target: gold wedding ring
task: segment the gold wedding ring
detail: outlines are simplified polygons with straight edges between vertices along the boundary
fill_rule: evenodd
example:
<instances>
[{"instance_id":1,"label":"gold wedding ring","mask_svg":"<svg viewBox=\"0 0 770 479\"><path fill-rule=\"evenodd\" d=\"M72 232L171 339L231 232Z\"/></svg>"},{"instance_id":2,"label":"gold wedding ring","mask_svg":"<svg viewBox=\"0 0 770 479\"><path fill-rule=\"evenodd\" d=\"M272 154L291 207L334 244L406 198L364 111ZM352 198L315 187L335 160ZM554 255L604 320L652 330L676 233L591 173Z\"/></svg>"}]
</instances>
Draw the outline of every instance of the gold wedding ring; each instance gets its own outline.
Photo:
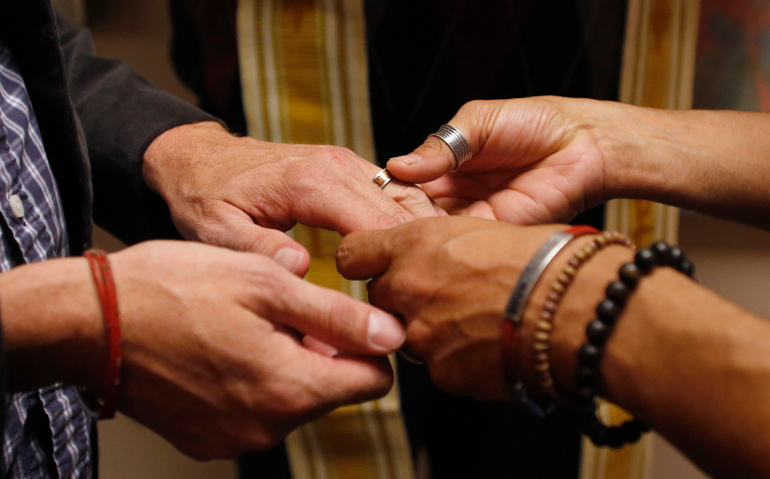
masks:
<instances>
[{"instance_id":1,"label":"gold wedding ring","mask_svg":"<svg viewBox=\"0 0 770 479\"><path fill-rule=\"evenodd\" d=\"M388 168L384 168L378 172L376 176L371 181L376 185L382 190L391 182L394 178L391 173L386 169Z\"/></svg>"}]
</instances>

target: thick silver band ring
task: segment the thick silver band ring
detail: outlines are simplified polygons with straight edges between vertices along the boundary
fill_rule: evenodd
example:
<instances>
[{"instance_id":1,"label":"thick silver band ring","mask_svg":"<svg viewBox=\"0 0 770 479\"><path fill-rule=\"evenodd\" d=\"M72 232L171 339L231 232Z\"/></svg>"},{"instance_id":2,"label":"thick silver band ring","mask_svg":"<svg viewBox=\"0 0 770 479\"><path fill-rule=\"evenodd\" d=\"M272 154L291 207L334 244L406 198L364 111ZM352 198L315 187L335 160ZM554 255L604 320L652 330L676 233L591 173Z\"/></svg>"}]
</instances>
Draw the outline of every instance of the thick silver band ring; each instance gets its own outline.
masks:
<instances>
[{"instance_id":1,"label":"thick silver band ring","mask_svg":"<svg viewBox=\"0 0 770 479\"><path fill-rule=\"evenodd\" d=\"M449 124L443 124L436 133L429 135L429 137L435 137L447 144L454 154L456 165L453 171L457 171L461 166L471 160L472 156L472 150L469 142L458 129Z\"/></svg>"},{"instance_id":2,"label":"thick silver band ring","mask_svg":"<svg viewBox=\"0 0 770 479\"><path fill-rule=\"evenodd\" d=\"M391 173L386 169L388 168L384 168L378 172L376 176L371 181L376 185L382 190L391 182L394 178Z\"/></svg>"}]
</instances>

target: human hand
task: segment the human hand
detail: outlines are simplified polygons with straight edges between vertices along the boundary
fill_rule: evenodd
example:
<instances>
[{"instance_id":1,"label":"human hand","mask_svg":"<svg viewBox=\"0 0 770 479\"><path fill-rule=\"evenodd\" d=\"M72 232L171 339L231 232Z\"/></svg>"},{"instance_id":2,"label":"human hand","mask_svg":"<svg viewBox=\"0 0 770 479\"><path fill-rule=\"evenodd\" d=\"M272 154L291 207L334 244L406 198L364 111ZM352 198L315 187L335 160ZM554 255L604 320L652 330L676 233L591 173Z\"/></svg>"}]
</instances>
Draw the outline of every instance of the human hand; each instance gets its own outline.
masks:
<instances>
[{"instance_id":1,"label":"human hand","mask_svg":"<svg viewBox=\"0 0 770 479\"><path fill-rule=\"evenodd\" d=\"M411 154L391 159L387 165L392 174L403 181L420 184L424 191L448 212L522 224L538 224L568 221L578 213L605 200L605 175L602 145L598 142L596 132L601 126L597 119L603 118L602 126L619 127L622 122L606 103L554 97L539 97L523 99L470 102L461 108L450 123L465 135L473 150L474 158L450 175L455 166L454 155L447 145L435 137L430 137ZM594 116L587 113L602 110Z\"/></svg>"},{"instance_id":2,"label":"human hand","mask_svg":"<svg viewBox=\"0 0 770 479\"><path fill-rule=\"evenodd\" d=\"M387 311L403 316L407 324L407 343L414 354L425 359L434 382L441 389L452 394L467 395L486 400L510 400L504 385L501 358L501 335L505 307L516 281L532 255L553 232L564 228L557 225L524 227L473 218L450 217L421 220L386 231L361 231L344 238L337 252L337 264L340 272L349 279L375 278L368 285L370 303Z\"/></svg>"},{"instance_id":3,"label":"human hand","mask_svg":"<svg viewBox=\"0 0 770 479\"><path fill-rule=\"evenodd\" d=\"M345 149L329 146L274 144L231 135L216 123L201 123L177 127L162 134L148 148L143 166L144 182L162 195L169 206L174 223L183 237L242 251L256 252L274 258L291 271L301 276L308 271L310 257L305 249L279 230L289 230L296 222L334 230L344 235L356 230L389 228L416 218L436 215L436 210L429 199L418 187L394 181L382 191L370 181L380 169Z\"/></svg>"},{"instance_id":4,"label":"human hand","mask_svg":"<svg viewBox=\"0 0 770 479\"><path fill-rule=\"evenodd\" d=\"M123 335L123 378L119 410L160 434L184 453L198 459L227 458L249 449L263 449L276 443L295 428L344 404L368 400L385 394L393 384L392 372L385 354L400 346L405 332L397 319L340 293L315 286L297 278L266 257L192 243L152 241L110 256L116 283ZM318 354L300 345L301 334L308 334L343 352L334 357Z\"/></svg>"}]
</instances>

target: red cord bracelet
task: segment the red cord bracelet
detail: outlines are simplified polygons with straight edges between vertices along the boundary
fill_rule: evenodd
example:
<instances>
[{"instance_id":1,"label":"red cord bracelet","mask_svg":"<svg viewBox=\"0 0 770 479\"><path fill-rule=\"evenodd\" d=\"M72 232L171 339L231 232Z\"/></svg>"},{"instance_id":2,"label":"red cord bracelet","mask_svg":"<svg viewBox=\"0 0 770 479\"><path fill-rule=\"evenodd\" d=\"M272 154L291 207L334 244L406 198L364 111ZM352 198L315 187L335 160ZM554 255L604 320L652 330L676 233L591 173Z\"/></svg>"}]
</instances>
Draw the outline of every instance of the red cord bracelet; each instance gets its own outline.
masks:
<instances>
[{"instance_id":1,"label":"red cord bracelet","mask_svg":"<svg viewBox=\"0 0 770 479\"><path fill-rule=\"evenodd\" d=\"M114 417L117 405L121 380L121 363L122 359L121 342L121 333L115 286L109 259L104 251L93 249L86 252L84 256L88 259L92 274L99 293L109 351L109 359L106 378L106 391L101 403L101 408L98 414L99 419L110 419Z\"/></svg>"}]
</instances>

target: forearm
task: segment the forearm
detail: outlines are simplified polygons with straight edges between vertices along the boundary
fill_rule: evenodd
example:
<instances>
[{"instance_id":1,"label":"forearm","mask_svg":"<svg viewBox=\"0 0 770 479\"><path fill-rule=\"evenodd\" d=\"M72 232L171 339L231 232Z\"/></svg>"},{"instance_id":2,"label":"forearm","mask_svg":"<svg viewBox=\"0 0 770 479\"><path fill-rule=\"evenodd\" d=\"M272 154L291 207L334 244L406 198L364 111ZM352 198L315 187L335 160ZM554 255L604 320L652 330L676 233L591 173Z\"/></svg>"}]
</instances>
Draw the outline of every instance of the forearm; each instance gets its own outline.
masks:
<instances>
[{"instance_id":1,"label":"forearm","mask_svg":"<svg viewBox=\"0 0 770 479\"><path fill-rule=\"evenodd\" d=\"M85 259L62 259L18 267L0 275L0 292L5 350L7 359L7 370L10 389L16 391L33 389L58 382L63 382L89 387L92 391L102 383L99 370L94 371L93 364L105 364L107 348L104 342L103 327L98 295Z\"/></svg>"},{"instance_id":2,"label":"forearm","mask_svg":"<svg viewBox=\"0 0 770 479\"><path fill-rule=\"evenodd\" d=\"M767 477L770 467L766 452L770 444L770 409L766 406L770 393L770 326L764 322L668 268L660 268L641 281L623 312L607 345L601 368L601 394L619 404L668 438L709 473L725 477ZM577 278L559 309L553 341L553 365L557 383L570 387L574 384L576 356L579 345L585 341L585 325L591 320L594 307L603 298L604 290L609 281L616 279L619 266L631 259L631 253L617 248L596 257Z\"/></svg>"},{"instance_id":3,"label":"forearm","mask_svg":"<svg viewBox=\"0 0 770 479\"><path fill-rule=\"evenodd\" d=\"M770 119L769 114L719 111L677 111L650 109L609 103L601 106L601 112L612 112L602 117L594 133L605 162L605 198L636 198L652 200L746 223L769 229L770 197L767 193L770 176Z\"/></svg>"}]
</instances>

